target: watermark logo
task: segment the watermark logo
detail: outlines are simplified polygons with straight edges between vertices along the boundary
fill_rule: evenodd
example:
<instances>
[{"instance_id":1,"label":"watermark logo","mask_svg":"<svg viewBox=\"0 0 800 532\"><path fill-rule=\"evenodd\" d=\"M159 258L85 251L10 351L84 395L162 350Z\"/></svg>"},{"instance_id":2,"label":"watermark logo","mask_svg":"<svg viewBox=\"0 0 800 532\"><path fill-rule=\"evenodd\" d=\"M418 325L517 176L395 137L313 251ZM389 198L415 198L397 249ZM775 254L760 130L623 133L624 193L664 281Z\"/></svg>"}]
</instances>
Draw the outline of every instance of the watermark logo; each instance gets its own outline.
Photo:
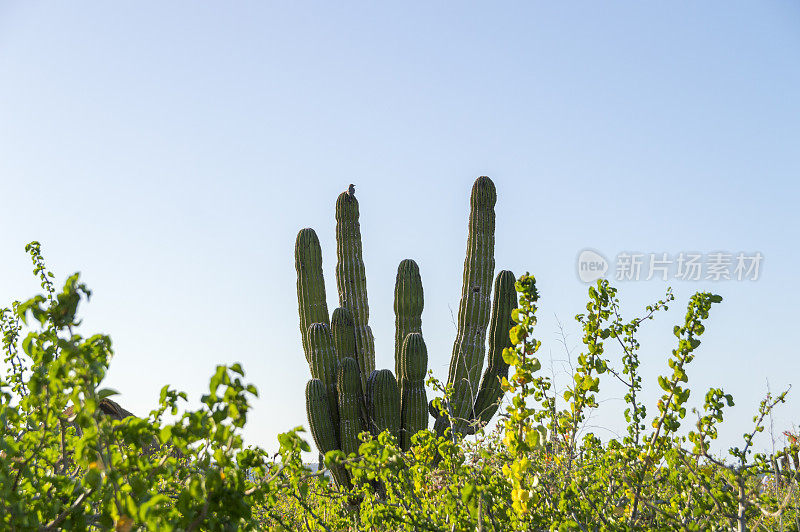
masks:
<instances>
[{"instance_id":1,"label":"watermark logo","mask_svg":"<svg viewBox=\"0 0 800 532\"><path fill-rule=\"evenodd\" d=\"M764 256L759 252L732 252L717 251L706 253L695 252L661 253L622 252L617 254L614 264L613 277L618 281L634 281L655 279L666 281L670 279L682 281L756 281L760 277ZM578 255L577 268L578 277L582 282L589 283L604 277L610 265L603 255L593 249L585 249Z\"/></svg>"},{"instance_id":2,"label":"watermark logo","mask_svg":"<svg viewBox=\"0 0 800 532\"><path fill-rule=\"evenodd\" d=\"M590 283L604 277L609 268L609 264L604 256L592 249L585 249L578 254L577 267L578 275L581 281L586 283Z\"/></svg>"}]
</instances>

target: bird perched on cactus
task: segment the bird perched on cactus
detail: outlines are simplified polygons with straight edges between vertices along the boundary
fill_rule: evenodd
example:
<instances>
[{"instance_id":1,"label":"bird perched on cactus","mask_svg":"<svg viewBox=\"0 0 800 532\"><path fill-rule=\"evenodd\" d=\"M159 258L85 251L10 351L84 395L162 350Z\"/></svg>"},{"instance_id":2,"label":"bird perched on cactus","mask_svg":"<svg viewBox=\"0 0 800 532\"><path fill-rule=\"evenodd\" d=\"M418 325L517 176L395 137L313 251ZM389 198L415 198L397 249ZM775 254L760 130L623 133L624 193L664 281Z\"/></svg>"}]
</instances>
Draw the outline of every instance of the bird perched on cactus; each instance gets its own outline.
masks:
<instances>
[{"instance_id":1,"label":"bird perched on cactus","mask_svg":"<svg viewBox=\"0 0 800 532\"><path fill-rule=\"evenodd\" d=\"M348 188L347 192L350 197L354 197L355 193L355 185L351 183Z\"/></svg>"}]
</instances>

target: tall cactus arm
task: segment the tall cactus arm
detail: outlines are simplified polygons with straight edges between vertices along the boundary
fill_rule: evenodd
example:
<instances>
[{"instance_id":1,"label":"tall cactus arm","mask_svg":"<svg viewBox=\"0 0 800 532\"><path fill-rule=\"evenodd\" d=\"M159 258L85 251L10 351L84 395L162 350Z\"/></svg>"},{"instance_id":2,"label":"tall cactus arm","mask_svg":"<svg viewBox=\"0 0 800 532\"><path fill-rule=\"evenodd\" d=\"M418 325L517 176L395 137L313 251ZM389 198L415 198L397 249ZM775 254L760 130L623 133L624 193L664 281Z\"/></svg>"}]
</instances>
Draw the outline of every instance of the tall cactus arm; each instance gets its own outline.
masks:
<instances>
[{"instance_id":1,"label":"tall cactus arm","mask_svg":"<svg viewBox=\"0 0 800 532\"><path fill-rule=\"evenodd\" d=\"M305 228L298 233L295 249L295 262L297 273L297 288L301 335L306 358L310 363L310 351L306 336L309 326L314 323L329 323L324 281L322 267L322 255L319 240L313 229Z\"/></svg>"},{"instance_id":2,"label":"tall cactus arm","mask_svg":"<svg viewBox=\"0 0 800 532\"><path fill-rule=\"evenodd\" d=\"M312 436L319 452L323 455L330 451L339 449L338 434L330 413L331 412L330 403L325 384L320 379L310 379L307 384L305 392L306 400L306 410ZM350 484L346 470L339 465L331 470L332 475L339 486L346 487Z\"/></svg>"},{"instance_id":3,"label":"tall cactus arm","mask_svg":"<svg viewBox=\"0 0 800 532\"><path fill-rule=\"evenodd\" d=\"M401 364L402 372L400 377L402 382L401 409L401 423L400 446L406 452L411 446L411 437L419 431L428 428L428 408L424 380L427 369L428 356L425 343L421 333L411 333L406 336L401 353Z\"/></svg>"},{"instance_id":4,"label":"tall cactus arm","mask_svg":"<svg viewBox=\"0 0 800 532\"><path fill-rule=\"evenodd\" d=\"M412 259L405 259L399 264L396 278L394 306L396 321L395 344L395 373L400 381L401 372L400 361L404 341L409 333L421 333L422 322L421 317L424 305L423 289L418 265Z\"/></svg>"},{"instance_id":5,"label":"tall cactus arm","mask_svg":"<svg viewBox=\"0 0 800 532\"><path fill-rule=\"evenodd\" d=\"M369 378L367 402L367 410L370 421L370 431L376 435L388 430L399 442L400 434L400 395L396 379L389 369L373 371Z\"/></svg>"},{"instance_id":6,"label":"tall cactus arm","mask_svg":"<svg viewBox=\"0 0 800 532\"><path fill-rule=\"evenodd\" d=\"M336 223L337 256L336 277L341 307L347 308L351 312L354 322L356 342L356 358L361 369L362 389L366 389L366 378L375 368L375 357L374 340L371 329L368 324L369 316L365 268L363 262L358 199L344 191L338 198L336 204Z\"/></svg>"},{"instance_id":7,"label":"tall cactus arm","mask_svg":"<svg viewBox=\"0 0 800 532\"><path fill-rule=\"evenodd\" d=\"M347 357L340 361L337 374L337 380L339 415L339 433L341 449L346 455L358 453L359 443L358 435L364 430L361 417L361 405L362 397L358 363L353 358Z\"/></svg>"},{"instance_id":8,"label":"tall cactus arm","mask_svg":"<svg viewBox=\"0 0 800 532\"><path fill-rule=\"evenodd\" d=\"M321 380L326 387L327 393L331 403L331 415L335 426L338 426L339 418L337 402L337 388L336 373L339 358L334 345L330 327L324 323L315 323L310 325L307 334L307 340L311 352L310 359L310 366L312 377Z\"/></svg>"},{"instance_id":9,"label":"tall cactus arm","mask_svg":"<svg viewBox=\"0 0 800 532\"><path fill-rule=\"evenodd\" d=\"M518 305L514 274L510 271L504 270L497 275L494 288L492 312L489 329L489 350L487 358L487 367L484 373L474 407L477 418L485 425L490 421L498 409L503 395L503 391L500 384L501 379L508 376L509 365L503 359L503 350L511 346L510 333L513 323L511 316L512 312Z\"/></svg>"},{"instance_id":10,"label":"tall cactus arm","mask_svg":"<svg viewBox=\"0 0 800 532\"><path fill-rule=\"evenodd\" d=\"M453 349L448 377L448 382L453 384L454 392L451 400L455 417L462 419L474 419L472 408L477 391L484 357L486 330L489 320L490 298L491 285L494 273L494 246L496 190L492 180L483 175L475 181L471 192L467 253L464 266L462 294L459 309L457 334Z\"/></svg>"}]
</instances>

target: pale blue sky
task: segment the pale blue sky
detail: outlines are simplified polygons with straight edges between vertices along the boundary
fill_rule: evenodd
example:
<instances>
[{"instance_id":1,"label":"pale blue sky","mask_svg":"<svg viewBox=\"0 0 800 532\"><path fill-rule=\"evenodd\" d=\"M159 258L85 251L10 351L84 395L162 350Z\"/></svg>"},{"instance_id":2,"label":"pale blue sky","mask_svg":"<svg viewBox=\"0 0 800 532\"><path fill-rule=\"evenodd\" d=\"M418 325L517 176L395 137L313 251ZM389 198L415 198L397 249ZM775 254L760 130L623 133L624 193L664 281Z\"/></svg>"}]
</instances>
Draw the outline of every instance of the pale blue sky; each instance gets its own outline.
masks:
<instances>
[{"instance_id":1,"label":"pale blue sky","mask_svg":"<svg viewBox=\"0 0 800 532\"><path fill-rule=\"evenodd\" d=\"M357 185L378 367L393 367L393 284L398 262L407 256L419 262L426 296L423 326L433 370L444 379L455 333L450 311L458 307L470 185L477 175L490 175L498 186L496 267L538 276L543 360L561 357L555 316L565 324L572 347L580 342L572 316L584 308L586 287L576 279L577 252L590 246L613 258L618 252L759 251L766 257L757 282L672 282L679 301L641 336L648 396L657 395L656 375L665 372L673 324L682 318L688 297L696 290L714 290L726 300L712 311L705 340L689 373L696 403L708 386L722 385L738 399L723 438L730 442L745 430L769 379L773 391L798 380L797 326L800 139L800 6L795 2L633 2L383 3L239 2L231 4L184 2L86 3L0 2L0 302L27 297L37 290L23 245L37 238L59 280L79 269L95 295L84 309L85 332L109 332L117 350L108 378L126 408L144 415L154 404L165 382L200 398L216 363L240 361L260 391L246 430L247 441L274 449L276 433L305 422L303 388L309 376L299 337L293 256L296 232L314 226L322 242L330 309L335 308L333 207L336 197L351 181ZM618 283L625 308L632 312L664 294L664 281ZM775 419L776 433L799 421L797 389ZM622 406L609 400L593 423L618 429Z\"/></svg>"}]
</instances>

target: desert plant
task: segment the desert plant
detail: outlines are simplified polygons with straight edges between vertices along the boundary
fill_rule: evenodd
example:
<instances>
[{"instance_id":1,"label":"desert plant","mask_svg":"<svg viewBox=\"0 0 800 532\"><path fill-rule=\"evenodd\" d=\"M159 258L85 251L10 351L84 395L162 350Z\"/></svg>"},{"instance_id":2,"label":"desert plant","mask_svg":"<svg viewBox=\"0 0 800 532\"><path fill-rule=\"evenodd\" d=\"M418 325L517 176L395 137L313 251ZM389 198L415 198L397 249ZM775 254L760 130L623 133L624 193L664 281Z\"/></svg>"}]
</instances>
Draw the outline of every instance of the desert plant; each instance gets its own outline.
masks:
<instances>
[{"instance_id":1,"label":"desert plant","mask_svg":"<svg viewBox=\"0 0 800 532\"><path fill-rule=\"evenodd\" d=\"M338 414L334 398L339 392L331 376L347 356L356 360L361 382L359 404L364 428L376 434L399 423L399 436L407 449L412 434L428 426L426 397L423 380L426 373L427 354L422 336L421 314L424 306L423 290L418 265L411 259L402 260L398 268L395 290L395 372L382 370L374 387L369 384L375 368L374 340L369 323L369 309L359 221L359 203L353 194L344 191L336 201L337 282L339 305L330 320L328 316L319 240L312 228L302 229L297 236L295 254L300 325L305 354L313 377L325 383L329 407L327 415L319 407L308 411L312 434L324 433L313 426L335 426ZM502 350L508 346L511 313L517 302L513 274L509 271L500 271L495 282L493 305L491 299L492 279L494 274L495 186L487 176L477 178L472 188L467 245L457 332L447 381L451 393L442 404L443 409L430 408L440 435L453 423L456 434L474 433L477 427L485 425L496 412L503 395L499 380L507 374L508 366L502 359ZM481 371L484 364L486 335L491 320L489 366L481 381ZM384 410L387 406L396 412L391 416ZM329 442L316 442L321 450ZM374 417L378 412L385 417L379 421ZM407 368L403 360L412 360ZM340 449L344 444L339 433Z\"/></svg>"}]
</instances>

